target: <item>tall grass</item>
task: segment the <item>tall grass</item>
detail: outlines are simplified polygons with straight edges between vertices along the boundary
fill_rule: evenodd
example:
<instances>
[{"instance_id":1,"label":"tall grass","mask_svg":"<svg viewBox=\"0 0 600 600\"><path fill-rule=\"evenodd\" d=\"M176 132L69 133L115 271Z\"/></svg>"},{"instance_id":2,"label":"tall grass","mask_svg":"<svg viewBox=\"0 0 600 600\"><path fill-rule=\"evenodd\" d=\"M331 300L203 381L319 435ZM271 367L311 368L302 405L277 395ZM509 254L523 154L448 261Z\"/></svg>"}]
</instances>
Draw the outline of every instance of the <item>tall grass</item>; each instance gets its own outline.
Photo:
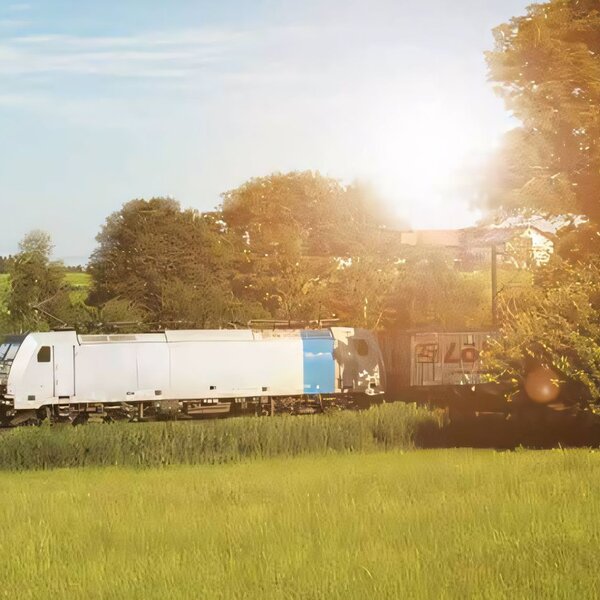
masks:
<instances>
[{"instance_id":1,"label":"tall grass","mask_svg":"<svg viewBox=\"0 0 600 600\"><path fill-rule=\"evenodd\" d=\"M439 426L439 418L430 412L401 402L373 408L363 412L341 412L332 414L298 417L246 417L233 419L191 422L90 424L83 426L46 426L14 429L0 436L0 469L15 470L118 465L136 467L149 467L174 464L228 463L242 459L297 455L330 451L345 452L358 452L375 450L402 449L412 447L424 431Z\"/></svg>"}]
</instances>

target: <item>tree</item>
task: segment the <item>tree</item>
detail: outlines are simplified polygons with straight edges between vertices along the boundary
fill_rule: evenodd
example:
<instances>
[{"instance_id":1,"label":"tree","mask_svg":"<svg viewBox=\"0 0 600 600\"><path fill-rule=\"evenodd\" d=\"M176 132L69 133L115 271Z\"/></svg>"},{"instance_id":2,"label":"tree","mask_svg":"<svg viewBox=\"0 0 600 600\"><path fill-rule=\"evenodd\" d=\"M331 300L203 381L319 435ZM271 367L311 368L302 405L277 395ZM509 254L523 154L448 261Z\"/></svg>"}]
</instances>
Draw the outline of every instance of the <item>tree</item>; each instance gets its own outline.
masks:
<instances>
[{"instance_id":1,"label":"tree","mask_svg":"<svg viewBox=\"0 0 600 600\"><path fill-rule=\"evenodd\" d=\"M12 328L20 332L44 328L65 324L60 314L69 303L68 290L63 284L64 272L62 264L50 260L53 246L49 234L36 230L27 234L19 244L19 252L15 255L9 270L10 281L6 304Z\"/></svg>"},{"instance_id":2,"label":"tree","mask_svg":"<svg viewBox=\"0 0 600 600\"><path fill-rule=\"evenodd\" d=\"M360 327L378 329L394 320L394 305L398 289L401 267L393 260L385 260L375 254L368 254L361 256L355 256L339 264L333 279L333 293L331 302L335 314L340 317L341 321Z\"/></svg>"},{"instance_id":3,"label":"tree","mask_svg":"<svg viewBox=\"0 0 600 600\"><path fill-rule=\"evenodd\" d=\"M600 203L597 198L600 187L600 12L597 0L552 0L530 6L525 16L514 18L494 30L496 49L487 54L490 77L512 114L521 121L521 126L507 134L500 150L491 166L486 183L488 198L492 206L513 212L528 209L550 215L578 214L587 216L596 228L600 223Z\"/></svg>"},{"instance_id":4,"label":"tree","mask_svg":"<svg viewBox=\"0 0 600 600\"><path fill-rule=\"evenodd\" d=\"M9 272L9 269L11 264L13 260L13 256L0 256L0 274L4 274Z\"/></svg>"},{"instance_id":5,"label":"tree","mask_svg":"<svg viewBox=\"0 0 600 600\"><path fill-rule=\"evenodd\" d=\"M236 305L227 278L231 249L218 218L208 215L202 215L193 210L183 210L175 200L162 198L153 198L149 200L134 200L125 204L121 210L110 215L97 238L99 245L92 255L88 269L93 279L89 303L99 307L111 300L119 299L130 303L145 315L146 321L154 327L219 327L230 321Z\"/></svg>"},{"instance_id":6,"label":"tree","mask_svg":"<svg viewBox=\"0 0 600 600\"><path fill-rule=\"evenodd\" d=\"M348 186L314 172L275 173L266 177L252 179L236 189L223 194L222 217L234 242L238 259L236 265L237 274L233 283L235 292L238 297L260 303L272 316L288 320L301 319L316 319L330 315L334 306L331 278L337 267L337 259L359 255L366 251L379 226L389 223L390 218L383 204L367 186L356 183Z\"/></svg>"},{"instance_id":7,"label":"tree","mask_svg":"<svg viewBox=\"0 0 600 600\"><path fill-rule=\"evenodd\" d=\"M529 297L529 305L526 310L511 311L506 305L504 323L501 333L487 352L485 358L488 368L500 378L520 381L528 363L554 368L562 382L570 382L571 400L596 403L600 401L600 264L597 259L593 263L583 266L571 266L564 263L549 271L540 271L538 275L543 280L538 282L537 295Z\"/></svg>"},{"instance_id":8,"label":"tree","mask_svg":"<svg viewBox=\"0 0 600 600\"><path fill-rule=\"evenodd\" d=\"M88 307L88 324L86 331L92 333L103 331L116 331L122 333L134 333L144 329L144 323L147 319L147 315L141 309L131 302L124 299L115 298L108 301L99 307Z\"/></svg>"},{"instance_id":9,"label":"tree","mask_svg":"<svg viewBox=\"0 0 600 600\"><path fill-rule=\"evenodd\" d=\"M600 205L598 193L600 186L600 7L597 0L552 0L529 7L525 15L495 29L496 49L487 56L491 78L510 111L521 121L521 126L508 133L488 172L487 195L492 206L506 212L530 211L545 215L581 215L587 219L587 225L575 227L573 222L563 230L556 247L557 255L550 266L537 271L535 285L526 297L504 307L501 336L488 356L488 365L502 375L519 380L524 368L533 363L550 366L571 384L569 393L597 401L600 376L598 337L600 333L598 276L600 272L596 256L600 248Z\"/></svg>"}]
</instances>

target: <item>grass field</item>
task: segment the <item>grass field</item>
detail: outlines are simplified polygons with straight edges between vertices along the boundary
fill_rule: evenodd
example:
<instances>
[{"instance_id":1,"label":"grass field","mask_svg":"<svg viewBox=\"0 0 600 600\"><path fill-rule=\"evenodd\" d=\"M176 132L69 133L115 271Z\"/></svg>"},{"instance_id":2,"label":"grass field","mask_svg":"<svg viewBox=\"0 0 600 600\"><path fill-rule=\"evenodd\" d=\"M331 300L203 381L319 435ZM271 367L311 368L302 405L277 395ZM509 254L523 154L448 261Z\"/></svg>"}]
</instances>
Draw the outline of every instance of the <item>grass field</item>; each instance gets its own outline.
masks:
<instances>
[{"instance_id":1,"label":"grass field","mask_svg":"<svg viewBox=\"0 0 600 600\"><path fill-rule=\"evenodd\" d=\"M70 285L74 287L83 288L88 288L91 282L91 278L88 273L80 272L69 272L65 274L65 281Z\"/></svg>"},{"instance_id":2,"label":"grass field","mask_svg":"<svg viewBox=\"0 0 600 600\"><path fill-rule=\"evenodd\" d=\"M0 473L0 499L4 521L0 538L2 597L107 599L220 598L294 599L467 598L598 598L597 551L600 540L600 454L584 450L504 452L459 450L431 450L262 460L236 464L139 470L118 468Z\"/></svg>"},{"instance_id":3,"label":"grass field","mask_svg":"<svg viewBox=\"0 0 600 600\"><path fill-rule=\"evenodd\" d=\"M77 272L70 272L65 274L65 282L71 287L71 296L73 300L79 300L83 301L87 295L89 287L91 283L91 278L89 274ZM0 277L0 307L4 302L9 284L9 275L1 272Z\"/></svg>"},{"instance_id":4,"label":"grass field","mask_svg":"<svg viewBox=\"0 0 600 600\"><path fill-rule=\"evenodd\" d=\"M69 272L65 274L65 281L69 284L75 287L89 287L90 283L90 276L88 273L78 272ZM0 273L0 292L4 290L8 287L9 279L9 275L5 273Z\"/></svg>"}]
</instances>

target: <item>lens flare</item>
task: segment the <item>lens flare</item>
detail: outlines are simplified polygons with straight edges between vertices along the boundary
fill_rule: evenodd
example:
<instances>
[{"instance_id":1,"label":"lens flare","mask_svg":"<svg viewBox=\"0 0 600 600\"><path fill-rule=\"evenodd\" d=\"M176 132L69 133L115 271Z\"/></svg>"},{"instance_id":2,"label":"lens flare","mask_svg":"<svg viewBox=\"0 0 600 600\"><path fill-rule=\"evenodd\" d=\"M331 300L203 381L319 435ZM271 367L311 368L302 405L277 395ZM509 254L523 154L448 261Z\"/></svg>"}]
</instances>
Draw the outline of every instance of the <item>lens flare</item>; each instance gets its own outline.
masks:
<instances>
[{"instance_id":1,"label":"lens flare","mask_svg":"<svg viewBox=\"0 0 600 600\"><path fill-rule=\"evenodd\" d=\"M529 372L526 376L524 385L525 391L529 398L533 401L540 404L548 404L556 400L560 392L559 377L556 372L549 368L540 366Z\"/></svg>"}]
</instances>

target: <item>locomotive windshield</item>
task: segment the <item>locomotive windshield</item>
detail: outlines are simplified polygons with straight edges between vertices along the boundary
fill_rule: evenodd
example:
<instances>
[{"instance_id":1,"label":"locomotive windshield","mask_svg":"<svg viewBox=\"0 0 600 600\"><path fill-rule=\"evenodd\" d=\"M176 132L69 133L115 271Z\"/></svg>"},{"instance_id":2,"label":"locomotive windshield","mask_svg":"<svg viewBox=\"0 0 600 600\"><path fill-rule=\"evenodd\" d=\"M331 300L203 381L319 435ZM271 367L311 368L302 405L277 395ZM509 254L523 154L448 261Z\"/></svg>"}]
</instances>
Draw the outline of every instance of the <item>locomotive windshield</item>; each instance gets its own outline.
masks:
<instances>
[{"instance_id":1,"label":"locomotive windshield","mask_svg":"<svg viewBox=\"0 0 600 600\"><path fill-rule=\"evenodd\" d=\"M7 336L0 339L0 383L7 378L13 361L22 342L25 336Z\"/></svg>"}]
</instances>

